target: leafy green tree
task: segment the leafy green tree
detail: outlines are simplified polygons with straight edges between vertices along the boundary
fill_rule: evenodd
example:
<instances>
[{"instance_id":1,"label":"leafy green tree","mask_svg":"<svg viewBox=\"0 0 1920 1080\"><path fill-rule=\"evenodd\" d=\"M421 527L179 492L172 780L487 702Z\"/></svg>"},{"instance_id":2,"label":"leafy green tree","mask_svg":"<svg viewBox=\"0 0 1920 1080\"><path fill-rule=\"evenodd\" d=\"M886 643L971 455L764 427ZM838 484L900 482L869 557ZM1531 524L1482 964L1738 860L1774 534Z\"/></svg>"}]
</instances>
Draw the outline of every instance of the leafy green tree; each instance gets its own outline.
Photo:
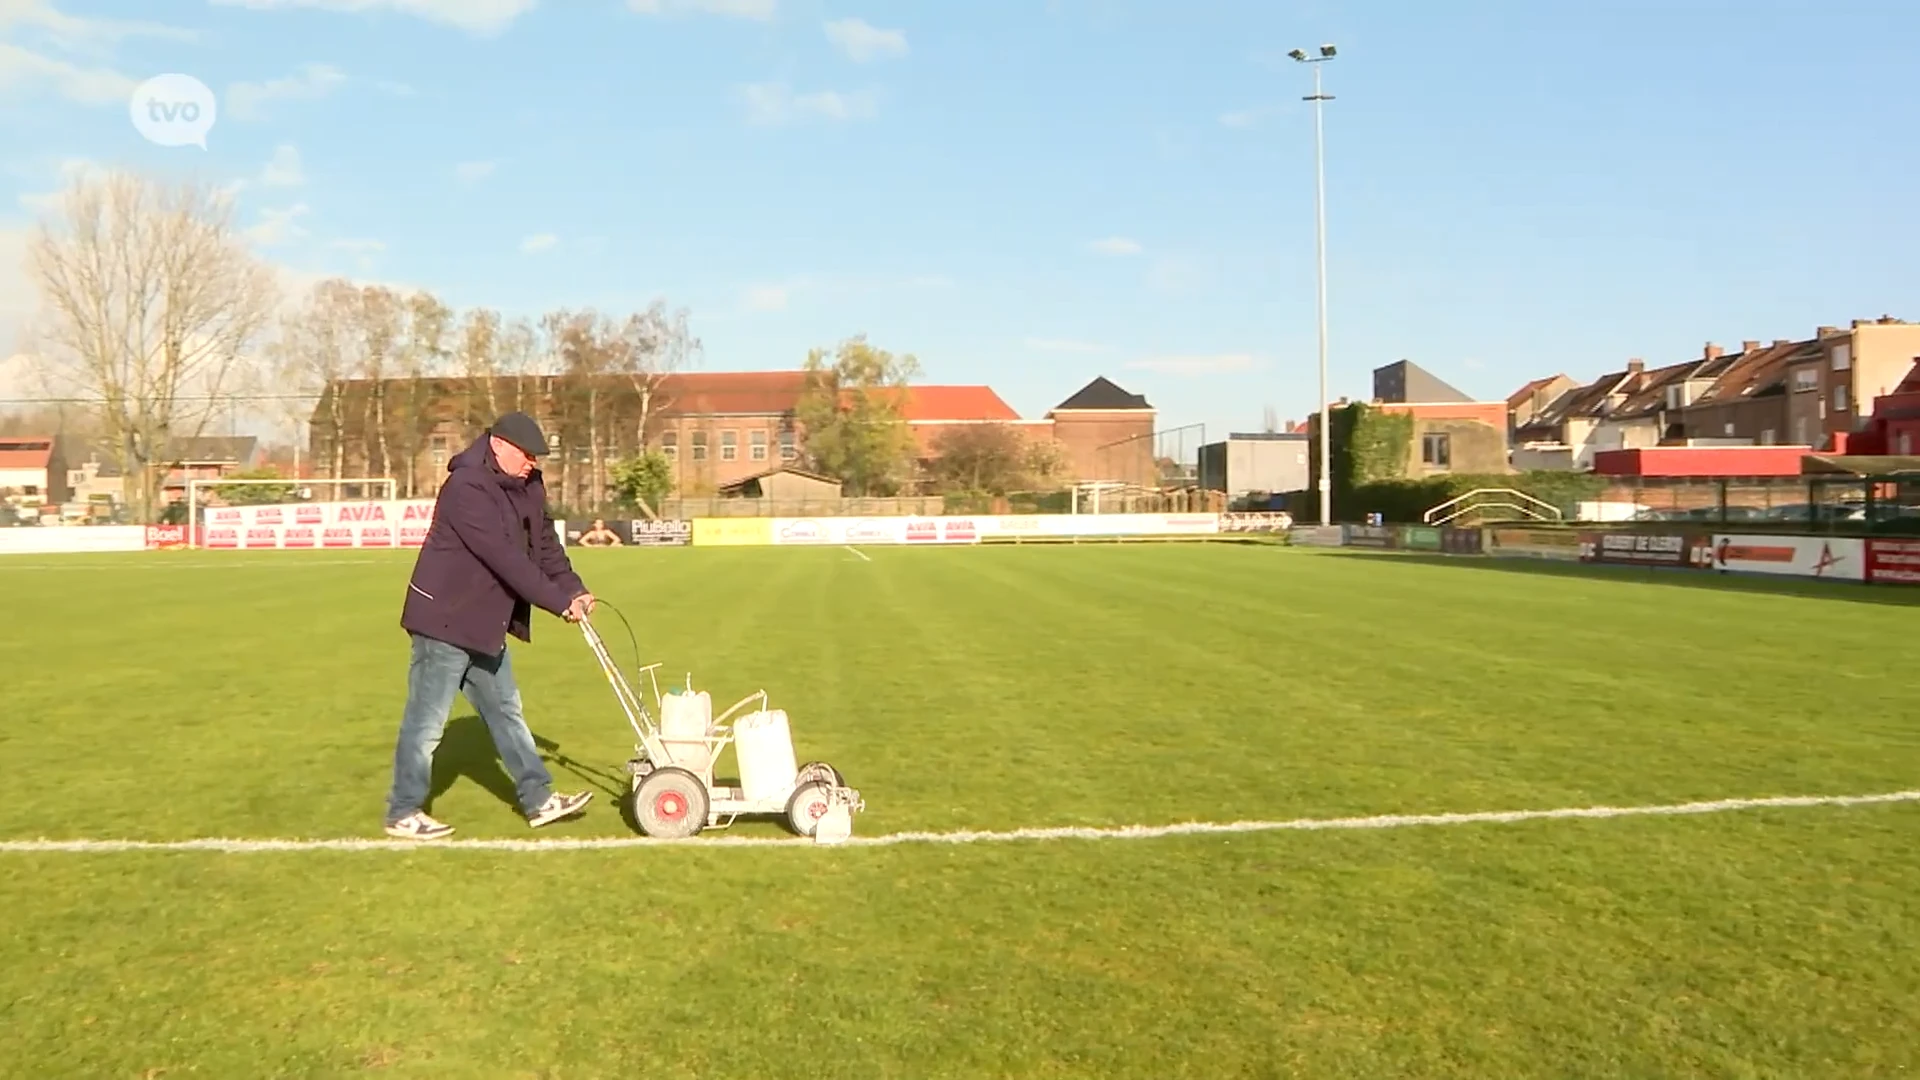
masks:
<instances>
[{"instance_id":1,"label":"leafy green tree","mask_svg":"<svg viewBox=\"0 0 1920 1080\"><path fill-rule=\"evenodd\" d=\"M933 440L935 454L930 471L944 491L1002 495L1027 484L1029 448L1021 435L1005 423L956 426L944 429Z\"/></svg>"},{"instance_id":2,"label":"leafy green tree","mask_svg":"<svg viewBox=\"0 0 1920 1080\"><path fill-rule=\"evenodd\" d=\"M650 512L656 511L662 500L673 490L673 470L670 460L658 450L651 450L613 462L608 473L614 498L618 505L630 507L644 507Z\"/></svg>"},{"instance_id":3,"label":"leafy green tree","mask_svg":"<svg viewBox=\"0 0 1920 1080\"><path fill-rule=\"evenodd\" d=\"M806 456L811 469L841 481L852 496L882 496L896 493L911 476L917 455L915 441L904 415L911 379L920 373L919 363L913 355L897 355L870 345L863 334L844 341L834 353L813 349L806 361L807 384L794 413L803 433Z\"/></svg>"},{"instance_id":4,"label":"leafy green tree","mask_svg":"<svg viewBox=\"0 0 1920 1080\"><path fill-rule=\"evenodd\" d=\"M283 484L256 484L212 485L212 491L223 501L231 505L269 505L289 501L299 485L296 481L290 480ZM275 469L268 467L259 469L237 471L229 475L226 479L245 480L278 480L281 474Z\"/></svg>"}]
</instances>

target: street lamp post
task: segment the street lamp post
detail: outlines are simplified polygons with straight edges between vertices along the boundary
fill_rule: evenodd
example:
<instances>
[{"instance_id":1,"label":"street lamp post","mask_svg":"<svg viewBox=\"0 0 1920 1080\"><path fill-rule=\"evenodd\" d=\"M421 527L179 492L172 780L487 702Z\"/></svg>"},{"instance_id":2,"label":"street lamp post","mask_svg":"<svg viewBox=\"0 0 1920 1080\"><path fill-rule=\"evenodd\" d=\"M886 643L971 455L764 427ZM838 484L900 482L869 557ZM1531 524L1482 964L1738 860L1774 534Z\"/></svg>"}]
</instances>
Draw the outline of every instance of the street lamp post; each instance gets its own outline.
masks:
<instances>
[{"instance_id":1,"label":"street lamp post","mask_svg":"<svg viewBox=\"0 0 1920 1080\"><path fill-rule=\"evenodd\" d=\"M1329 409L1325 237L1325 200L1323 106L1332 96L1322 92L1320 64L1335 57L1338 52L1333 44L1322 44L1316 56L1310 56L1302 49L1294 49L1288 54L1292 59L1312 66L1314 77L1314 93L1302 99L1314 103L1315 123L1317 295L1319 394L1320 407L1319 472L1320 523L1331 524L1330 454L1331 420Z\"/></svg>"}]
</instances>

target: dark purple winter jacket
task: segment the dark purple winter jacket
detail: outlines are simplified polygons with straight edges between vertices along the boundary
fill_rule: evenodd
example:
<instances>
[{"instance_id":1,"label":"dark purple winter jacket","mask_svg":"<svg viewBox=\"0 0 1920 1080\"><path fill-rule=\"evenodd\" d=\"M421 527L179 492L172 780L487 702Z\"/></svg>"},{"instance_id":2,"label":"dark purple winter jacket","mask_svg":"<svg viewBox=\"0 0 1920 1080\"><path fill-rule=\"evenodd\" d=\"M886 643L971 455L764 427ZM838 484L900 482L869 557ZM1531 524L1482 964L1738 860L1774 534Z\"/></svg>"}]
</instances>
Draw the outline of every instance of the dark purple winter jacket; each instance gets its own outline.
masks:
<instances>
[{"instance_id":1,"label":"dark purple winter jacket","mask_svg":"<svg viewBox=\"0 0 1920 1080\"><path fill-rule=\"evenodd\" d=\"M546 509L542 474L536 467L525 480L511 477L499 467L485 434L449 462L449 475L438 494L433 520L409 581L400 624L404 629L490 657L501 653L507 633L530 642L531 608L536 606L561 617L573 598L588 591L573 569Z\"/></svg>"}]
</instances>

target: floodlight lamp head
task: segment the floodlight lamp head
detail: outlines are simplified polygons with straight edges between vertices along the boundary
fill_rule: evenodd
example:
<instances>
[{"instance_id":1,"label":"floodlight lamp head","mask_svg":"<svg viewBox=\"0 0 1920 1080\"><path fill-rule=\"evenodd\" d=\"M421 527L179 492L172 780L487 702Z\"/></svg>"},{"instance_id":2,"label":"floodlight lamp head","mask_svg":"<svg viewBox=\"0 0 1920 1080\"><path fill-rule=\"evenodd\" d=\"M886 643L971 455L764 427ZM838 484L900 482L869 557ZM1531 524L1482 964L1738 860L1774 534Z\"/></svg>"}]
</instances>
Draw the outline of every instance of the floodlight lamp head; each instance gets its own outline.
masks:
<instances>
[{"instance_id":1,"label":"floodlight lamp head","mask_svg":"<svg viewBox=\"0 0 1920 1080\"><path fill-rule=\"evenodd\" d=\"M1298 61L1305 61L1307 57L1303 49L1296 48L1288 53L1288 56Z\"/></svg>"},{"instance_id":2,"label":"floodlight lamp head","mask_svg":"<svg viewBox=\"0 0 1920 1080\"><path fill-rule=\"evenodd\" d=\"M1337 52L1336 48L1332 43L1320 45L1320 55L1325 58L1331 58L1335 56Z\"/></svg>"}]
</instances>

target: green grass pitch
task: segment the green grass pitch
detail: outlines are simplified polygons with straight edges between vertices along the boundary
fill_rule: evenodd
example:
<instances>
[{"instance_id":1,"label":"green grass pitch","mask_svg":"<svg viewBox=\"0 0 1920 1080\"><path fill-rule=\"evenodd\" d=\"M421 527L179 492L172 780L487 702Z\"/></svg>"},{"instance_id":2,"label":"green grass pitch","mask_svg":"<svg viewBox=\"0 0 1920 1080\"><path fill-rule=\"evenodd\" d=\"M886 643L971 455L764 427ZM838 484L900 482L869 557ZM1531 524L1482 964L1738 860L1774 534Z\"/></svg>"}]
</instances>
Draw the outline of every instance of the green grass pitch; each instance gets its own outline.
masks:
<instances>
[{"instance_id":1,"label":"green grass pitch","mask_svg":"<svg viewBox=\"0 0 1920 1080\"><path fill-rule=\"evenodd\" d=\"M39 1077L1315 1077L1904 1077L1920 1062L1920 803L1648 817L1382 829L847 848L682 846L559 851L0 852L0 1074ZM1883 589L1741 585L1639 571L1610 574L1232 545L944 550L734 549L580 551L585 579L633 620L644 654L729 703L763 687L790 714L798 754L832 760L868 798L856 834L1661 804L1736 797L1881 793L1920 787L1920 716L1911 687L1918 608ZM0 561L1 840L376 837L404 684L406 642L397 624L409 553L161 553ZM577 631L543 615L515 655L531 721L563 786L602 789L586 818L532 834L501 796L507 782L467 704L456 704L435 811L467 837L631 836L608 789L633 740ZM624 628L597 618L623 664L632 662ZM777 826L741 822L732 832L777 838Z\"/></svg>"}]
</instances>

